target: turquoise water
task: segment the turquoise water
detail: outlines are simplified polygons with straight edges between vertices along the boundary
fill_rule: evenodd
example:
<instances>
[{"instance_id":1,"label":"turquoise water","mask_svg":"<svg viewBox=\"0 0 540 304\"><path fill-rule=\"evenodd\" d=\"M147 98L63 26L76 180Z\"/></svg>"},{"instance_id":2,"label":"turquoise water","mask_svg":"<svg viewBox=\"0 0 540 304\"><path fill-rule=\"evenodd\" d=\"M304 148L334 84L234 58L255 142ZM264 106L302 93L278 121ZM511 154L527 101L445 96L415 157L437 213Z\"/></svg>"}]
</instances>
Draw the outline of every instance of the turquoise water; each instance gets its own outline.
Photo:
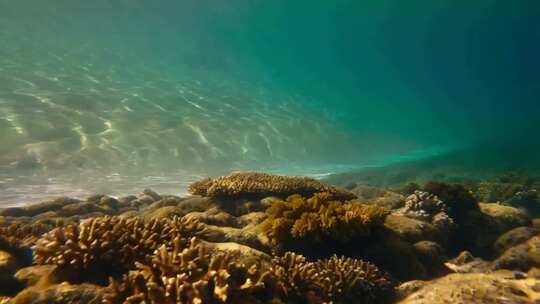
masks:
<instances>
[{"instance_id":1,"label":"turquoise water","mask_svg":"<svg viewBox=\"0 0 540 304\"><path fill-rule=\"evenodd\" d=\"M237 170L261 170L280 173L322 176L335 172L432 157L471 146L488 157L499 149L490 142L516 143L520 150L538 149L540 57L540 6L537 1L510 1L481 0L466 4L453 1L330 1L194 0L172 1L81 0L17 1L0 0L0 198L3 204L16 204L54 195L99 192L118 194L152 187L159 191L180 193L192 179Z\"/></svg>"}]
</instances>

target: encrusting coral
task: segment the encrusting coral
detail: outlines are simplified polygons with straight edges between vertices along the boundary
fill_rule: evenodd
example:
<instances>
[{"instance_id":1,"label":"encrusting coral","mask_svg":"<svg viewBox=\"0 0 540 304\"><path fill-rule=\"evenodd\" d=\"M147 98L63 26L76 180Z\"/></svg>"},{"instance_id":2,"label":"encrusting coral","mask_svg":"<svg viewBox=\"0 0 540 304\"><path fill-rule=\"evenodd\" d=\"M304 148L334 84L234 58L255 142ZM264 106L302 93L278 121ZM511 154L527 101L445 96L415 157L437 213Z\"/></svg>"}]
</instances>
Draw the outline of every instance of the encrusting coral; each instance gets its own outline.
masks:
<instances>
[{"instance_id":1,"label":"encrusting coral","mask_svg":"<svg viewBox=\"0 0 540 304\"><path fill-rule=\"evenodd\" d=\"M62 228L57 228L51 231L38 240L34 249L34 259L36 264L54 264L76 270L95 270L100 269L107 274L121 273L132 268L135 262L144 261L146 256L153 253L158 247L164 244L171 248L175 242L183 241L203 230L203 225L196 221L180 218L169 219L165 218L153 220L145 222L139 218L123 218L106 216L86 220L77 225L70 224Z\"/></svg>"},{"instance_id":2,"label":"encrusting coral","mask_svg":"<svg viewBox=\"0 0 540 304\"><path fill-rule=\"evenodd\" d=\"M206 253L203 246L193 237L188 247L184 248L177 246L171 251L164 246L160 247L153 256L150 264L137 263L137 270L129 272L120 281L112 280L105 298L105 303L113 304L118 303L162 303L166 304L181 303L267 303L273 299L274 289L268 272L261 272L256 266L248 267L233 262L228 255L222 254L211 256Z\"/></svg>"},{"instance_id":3,"label":"encrusting coral","mask_svg":"<svg viewBox=\"0 0 540 304\"><path fill-rule=\"evenodd\" d=\"M349 192L320 182L314 179L307 177L295 177L275 175L265 173L251 172L238 172L227 176L223 176L213 179L204 179L193 183L189 186L188 190L191 194L219 198L232 198L251 197L261 198L271 196L286 197L295 194L306 196L310 196L318 192L325 192L330 194L334 199L341 200L350 200L357 197Z\"/></svg>"},{"instance_id":4,"label":"encrusting coral","mask_svg":"<svg viewBox=\"0 0 540 304\"><path fill-rule=\"evenodd\" d=\"M372 229L383 226L385 217L388 213L387 209L374 205L366 205L354 203L344 203L332 200L331 195L324 193L318 193L307 199L299 195L290 196L286 201L275 200L266 211L267 219L260 224L259 228L270 240L274 246L283 246L283 248L298 247L300 242L313 245L327 245L333 242L345 244L371 235Z\"/></svg>"}]
</instances>

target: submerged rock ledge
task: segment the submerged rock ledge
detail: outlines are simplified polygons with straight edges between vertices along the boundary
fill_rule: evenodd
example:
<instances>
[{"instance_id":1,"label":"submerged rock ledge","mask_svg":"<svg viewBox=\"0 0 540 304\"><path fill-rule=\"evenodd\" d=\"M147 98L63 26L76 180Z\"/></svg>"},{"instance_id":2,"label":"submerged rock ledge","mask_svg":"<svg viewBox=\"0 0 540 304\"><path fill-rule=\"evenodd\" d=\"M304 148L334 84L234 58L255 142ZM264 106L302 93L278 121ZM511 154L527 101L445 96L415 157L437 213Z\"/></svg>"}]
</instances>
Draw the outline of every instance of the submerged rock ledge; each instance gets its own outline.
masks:
<instances>
[{"instance_id":1,"label":"submerged rock ledge","mask_svg":"<svg viewBox=\"0 0 540 304\"><path fill-rule=\"evenodd\" d=\"M309 178L277 176L263 173L245 172L196 182L190 188L192 196L162 195L148 189L137 195L116 198L97 194L86 199L60 198L23 207L0 209L0 303L361 303L506 303L534 303L540 299L540 261L539 220L508 204L478 202L478 193L461 185L429 183L424 186L410 185L402 192L359 185L345 190Z\"/></svg>"}]
</instances>

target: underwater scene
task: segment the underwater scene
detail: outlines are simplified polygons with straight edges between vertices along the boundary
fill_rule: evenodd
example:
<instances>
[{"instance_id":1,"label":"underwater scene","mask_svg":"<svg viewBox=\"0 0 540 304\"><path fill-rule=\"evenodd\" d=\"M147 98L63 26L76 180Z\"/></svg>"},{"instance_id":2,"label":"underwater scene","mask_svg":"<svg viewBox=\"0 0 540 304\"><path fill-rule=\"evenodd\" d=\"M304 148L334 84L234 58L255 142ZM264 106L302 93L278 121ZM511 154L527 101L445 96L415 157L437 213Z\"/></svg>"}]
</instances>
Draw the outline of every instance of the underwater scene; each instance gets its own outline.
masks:
<instances>
[{"instance_id":1,"label":"underwater scene","mask_svg":"<svg viewBox=\"0 0 540 304\"><path fill-rule=\"evenodd\" d=\"M376 303L428 304L433 303L540 303L540 9L540 1L479 0L475 1L321 0L92 0L0 0L0 303L123 303L170 304L265 303L269 304Z\"/></svg>"}]
</instances>

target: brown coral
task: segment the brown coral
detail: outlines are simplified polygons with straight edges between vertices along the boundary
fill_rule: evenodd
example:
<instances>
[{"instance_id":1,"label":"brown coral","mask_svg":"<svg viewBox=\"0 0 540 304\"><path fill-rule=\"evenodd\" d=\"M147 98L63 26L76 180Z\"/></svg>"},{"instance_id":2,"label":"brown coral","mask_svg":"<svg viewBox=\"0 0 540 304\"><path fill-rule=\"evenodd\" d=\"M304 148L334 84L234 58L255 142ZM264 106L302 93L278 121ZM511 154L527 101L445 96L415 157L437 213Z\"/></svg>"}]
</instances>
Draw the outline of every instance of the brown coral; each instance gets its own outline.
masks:
<instances>
[{"instance_id":1,"label":"brown coral","mask_svg":"<svg viewBox=\"0 0 540 304\"><path fill-rule=\"evenodd\" d=\"M270 282L268 273L262 273L256 266L248 267L232 262L228 255L220 255L211 256L205 253L204 248L194 237L187 248L176 247L170 252L164 245L155 252L150 265L137 263L138 270L131 272L123 277L121 281L111 281L104 303L163 303L167 304L178 303L260 303L270 301L273 293L268 293L273 285Z\"/></svg>"},{"instance_id":2,"label":"brown coral","mask_svg":"<svg viewBox=\"0 0 540 304\"><path fill-rule=\"evenodd\" d=\"M373 205L367 205L351 203L345 203L331 200L331 195L324 193L319 193L308 199L295 195L289 197L286 201L276 200L266 211L268 217L259 227L275 245L287 247L292 244L301 241L305 243L319 245L328 242L348 243L361 237L369 236L374 228L383 226L384 220L388 212L383 208Z\"/></svg>"},{"instance_id":3,"label":"brown coral","mask_svg":"<svg viewBox=\"0 0 540 304\"><path fill-rule=\"evenodd\" d=\"M201 223L181 218L153 220L146 222L138 218L132 218L128 219L105 216L84 221L77 225L70 225L52 230L37 241L34 252L34 259L37 264L54 264L72 269L96 270L101 268L107 274L121 273L134 267L135 262L144 260L147 255L151 254L162 244L172 247L175 242L185 241L187 237L191 237L204 229Z\"/></svg>"},{"instance_id":4,"label":"brown coral","mask_svg":"<svg viewBox=\"0 0 540 304\"><path fill-rule=\"evenodd\" d=\"M43 234L57 227L62 226L62 222L58 221L39 221L41 222L29 223L14 223L0 228L0 249L5 250L20 257L24 257L26 251L30 249Z\"/></svg>"},{"instance_id":5,"label":"brown coral","mask_svg":"<svg viewBox=\"0 0 540 304\"><path fill-rule=\"evenodd\" d=\"M423 190L432 194L437 195L439 199L443 201L449 208L448 212L450 216L459 222L459 220L465 218L470 211L476 212L480 211L478 203L470 191L460 184L449 184L441 182L429 182L424 185Z\"/></svg>"},{"instance_id":6,"label":"brown coral","mask_svg":"<svg viewBox=\"0 0 540 304\"><path fill-rule=\"evenodd\" d=\"M189 186L188 191L193 194L197 195L221 198L233 198L250 197L261 198L271 196L286 197L293 194L299 194L305 196L310 196L318 192L325 192L331 194L334 199L343 200L350 200L355 198L355 195L347 191L328 185L322 183L314 179L306 177L292 177L253 172L241 172L212 179L205 179L193 183Z\"/></svg>"},{"instance_id":7,"label":"brown coral","mask_svg":"<svg viewBox=\"0 0 540 304\"><path fill-rule=\"evenodd\" d=\"M283 257L275 258L270 272L277 280L285 300L290 301L304 301L320 303L324 302L339 303L381 303L391 297L394 283L388 274L380 270L373 264L355 259L335 256L314 262L309 262L302 256L288 251Z\"/></svg>"}]
</instances>

